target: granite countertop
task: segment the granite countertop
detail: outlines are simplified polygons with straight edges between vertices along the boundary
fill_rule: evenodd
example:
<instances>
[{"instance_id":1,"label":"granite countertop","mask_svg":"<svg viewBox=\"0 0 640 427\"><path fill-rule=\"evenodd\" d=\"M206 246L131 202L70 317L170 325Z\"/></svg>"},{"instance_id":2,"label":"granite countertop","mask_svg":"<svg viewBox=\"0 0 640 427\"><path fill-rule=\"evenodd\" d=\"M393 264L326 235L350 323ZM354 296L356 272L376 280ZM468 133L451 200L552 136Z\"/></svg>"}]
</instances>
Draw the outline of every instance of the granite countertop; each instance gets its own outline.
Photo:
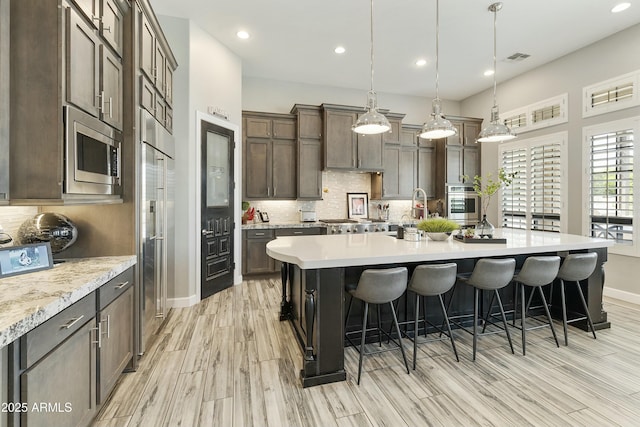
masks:
<instances>
[{"instance_id":1,"label":"granite countertop","mask_svg":"<svg viewBox=\"0 0 640 427\"><path fill-rule=\"evenodd\" d=\"M277 260L298 265L301 269L308 269L434 261L500 256L509 256L532 253L551 252L608 247L613 245L613 241L570 234L508 229L495 229L494 238L506 238L506 243L463 243L450 238L445 241L433 241L426 239L416 242L395 238L395 232L385 233L377 233L322 235L314 235L291 237L280 237L267 243L267 254Z\"/></svg>"},{"instance_id":2,"label":"granite countertop","mask_svg":"<svg viewBox=\"0 0 640 427\"><path fill-rule=\"evenodd\" d=\"M136 263L136 255L70 259L47 270L0 279L0 349L52 317L101 286Z\"/></svg>"},{"instance_id":3,"label":"granite countertop","mask_svg":"<svg viewBox=\"0 0 640 427\"><path fill-rule=\"evenodd\" d=\"M243 224L242 227L243 230L257 229L267 229L290 228L311 228L320 227L325 228L326 224L319 222L282 221L278 222L273 222L255 223Z\"/></svg>"}]
</instances>

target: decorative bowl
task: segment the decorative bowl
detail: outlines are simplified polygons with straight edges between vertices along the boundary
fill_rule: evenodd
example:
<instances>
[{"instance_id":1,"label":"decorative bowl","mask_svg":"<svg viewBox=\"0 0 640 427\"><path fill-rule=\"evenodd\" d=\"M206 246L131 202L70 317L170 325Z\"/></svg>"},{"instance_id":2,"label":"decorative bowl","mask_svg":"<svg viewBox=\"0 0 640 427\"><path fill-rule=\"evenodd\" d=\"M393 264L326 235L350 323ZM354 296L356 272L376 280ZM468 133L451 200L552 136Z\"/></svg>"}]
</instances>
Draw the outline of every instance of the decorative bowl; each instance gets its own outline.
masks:
<instances>
[{"instance_id":1,"label":"decorative bowl","mask_svg":"<svg viewBox=\"0 0 640 427\"><path fill-rule=\"evenodd\" d=\"M448 239L451 235L451 232L427 232L425 233L431 240L436 241L444 241Z\"/></svg>"}]
</instances>

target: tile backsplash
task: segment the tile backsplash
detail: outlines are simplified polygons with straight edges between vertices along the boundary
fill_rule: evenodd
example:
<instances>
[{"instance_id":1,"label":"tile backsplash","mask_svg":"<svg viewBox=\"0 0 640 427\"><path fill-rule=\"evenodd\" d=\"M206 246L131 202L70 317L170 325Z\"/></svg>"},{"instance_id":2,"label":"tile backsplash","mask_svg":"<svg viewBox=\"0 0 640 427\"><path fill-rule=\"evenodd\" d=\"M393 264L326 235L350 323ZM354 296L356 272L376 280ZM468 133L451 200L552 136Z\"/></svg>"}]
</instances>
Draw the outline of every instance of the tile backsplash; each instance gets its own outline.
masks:
<instances>
[{"instance_id":1,"label":"tile backsplash","mask_svg":"<svg viewBox=\"0 0 640 427\"><path fill-rule=\"evenodd\" d=\"M336 219L348 217L347 204L347 193L364 193L371 194L371 175L367 173L326 171L322 173L323 191L323 200L314 201L278 200L250 200L251 205L258 210L268 212L271 222L284 222L299 221L299 210L315 210L318 219L332 218ZM389 220L398 222L404 214L410 214L411 200L393 200L389 201L369 200L369 217L377 217L378 211L378 204L389 204Z\"/></svg>"},{"instance_id":2,"label":"tile backsplash","mask_svg":"<svg viewBox=\"0 0 640 427\"><path fill-rule=\"evenodd\" d=\"M15 241L17 232L21 224L25 221L38 213L38 208L34 206L25 207L19 206L2 206L0 209L0 223L5 233L9 234Z\"/></svg>"}]
</instances>

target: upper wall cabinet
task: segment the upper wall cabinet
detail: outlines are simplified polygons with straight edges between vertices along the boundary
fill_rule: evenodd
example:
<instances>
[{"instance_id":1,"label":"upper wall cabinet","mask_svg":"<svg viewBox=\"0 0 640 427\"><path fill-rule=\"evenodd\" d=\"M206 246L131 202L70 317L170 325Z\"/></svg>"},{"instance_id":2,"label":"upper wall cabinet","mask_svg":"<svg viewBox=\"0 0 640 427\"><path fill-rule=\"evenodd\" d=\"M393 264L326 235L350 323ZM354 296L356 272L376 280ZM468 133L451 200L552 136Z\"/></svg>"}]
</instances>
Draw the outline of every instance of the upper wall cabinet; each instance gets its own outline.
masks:
<instances>
[{"instance_id":1,"label":"upper wall cabinet","mask_svg":"<svg viewBox=\"0 0 640 427\"><path fill-rule=\"evenodd\" d=\"M353 170L379 172L383 170L383 146L384 142L399 143L401 115L388 114L392 124L392 134L363 135L354 133L351 129L352 125L357 121L358 115L364 113L363 108L328 104L322 104L324 135L324 169ZM394 122L395 124L395 133L393 133Z\"/></svg>"},{"instance_id":2,"label":"upper wall cabinet","mask_svg":"<svg viewBox=\"0 0 640 427\"><path fill-rule=\"evenodd\" d=\"M69 2L65 1L18 0L10 3L10 79L10 188L12 202L43 200L54 204L65 198L65 203L72 203L63 190L63 168L65 160L63 106L73 105L118 130L123 130L123 68L121 56L123 35L123 18L129 3L115 0ZM109 199L98 195L95 201Z\"/></svg>"},{"instance_id":3,"label":"upper wall cabinet","mask_svg":"<svg viewBox=\"0 0 640 427\"><path fill-rule=\"evenodd\" d=\"M445 184L472 184L474 176L480 174L480 144L475 143L481 127L482 119L458 117L447 117L458 130L458 135L442 140L437 140L437 170L436 189L437 197L444 198L445 188ZM464 176L469 176L469 181L464 180Z\"/></svg>"},{"instance_id":4,"label":"upper wall cabinet","mask_svg":"<svg viewBox=\"0 0 640 427\"><path fill-rule=\"evenodd\" d=\"M154 115L156 119L168 130L172 133L173 103L173 74L177 66L176 60L168 44L153 12L149 6L138 11L138 30L139 50L138 61L140 73L139 81L140 99L140 105Z\"/></svg>"},{"instance_id":5,"label":"upper wall cabinet","mask_svg":"<svg viewBox=\"0 0 640 427\"><path fill-rule=\"evenodd\" d=\"M296 104L291 111L297 118L297 130L298 136L297 143L297 199L306 200L322 200L322 115L319 107L315 106Z\"/></svg>"},{"instance_id":6,"label":"upper wall cabinet","mask_svg":"<svg viewBox=\"0 0 640 427\"><path fill-rule=\"evenodd\" d=\"M295 199L297 194L296 187L297 175L296 148L296 123L295 116L282 114L250 112L243 112L243 153L244 189L243 193L245 199Z\"/></svg>"}]
</instances>

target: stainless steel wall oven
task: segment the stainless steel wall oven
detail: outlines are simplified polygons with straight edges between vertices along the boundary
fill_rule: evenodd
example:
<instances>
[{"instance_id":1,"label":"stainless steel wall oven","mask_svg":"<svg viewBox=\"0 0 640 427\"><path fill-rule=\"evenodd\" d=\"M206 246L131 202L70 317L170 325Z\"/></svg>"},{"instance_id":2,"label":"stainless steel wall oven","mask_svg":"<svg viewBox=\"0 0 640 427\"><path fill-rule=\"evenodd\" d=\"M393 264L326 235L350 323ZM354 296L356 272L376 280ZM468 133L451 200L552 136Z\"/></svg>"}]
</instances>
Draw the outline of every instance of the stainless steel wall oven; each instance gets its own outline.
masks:
<instances>
[{"instance_id":1,"label":"stainless steel wall oven","mask_svg":"<svg viewBox=\"0 0 640 427\"><path fill-rule=\"evenodd\" d=\"M447 215L448 218L457 222L463 226L475 225L480 219L480 202L479 197L471 186L457 185L450 185L446 187Z\"/></svg>"}]
</instances>

